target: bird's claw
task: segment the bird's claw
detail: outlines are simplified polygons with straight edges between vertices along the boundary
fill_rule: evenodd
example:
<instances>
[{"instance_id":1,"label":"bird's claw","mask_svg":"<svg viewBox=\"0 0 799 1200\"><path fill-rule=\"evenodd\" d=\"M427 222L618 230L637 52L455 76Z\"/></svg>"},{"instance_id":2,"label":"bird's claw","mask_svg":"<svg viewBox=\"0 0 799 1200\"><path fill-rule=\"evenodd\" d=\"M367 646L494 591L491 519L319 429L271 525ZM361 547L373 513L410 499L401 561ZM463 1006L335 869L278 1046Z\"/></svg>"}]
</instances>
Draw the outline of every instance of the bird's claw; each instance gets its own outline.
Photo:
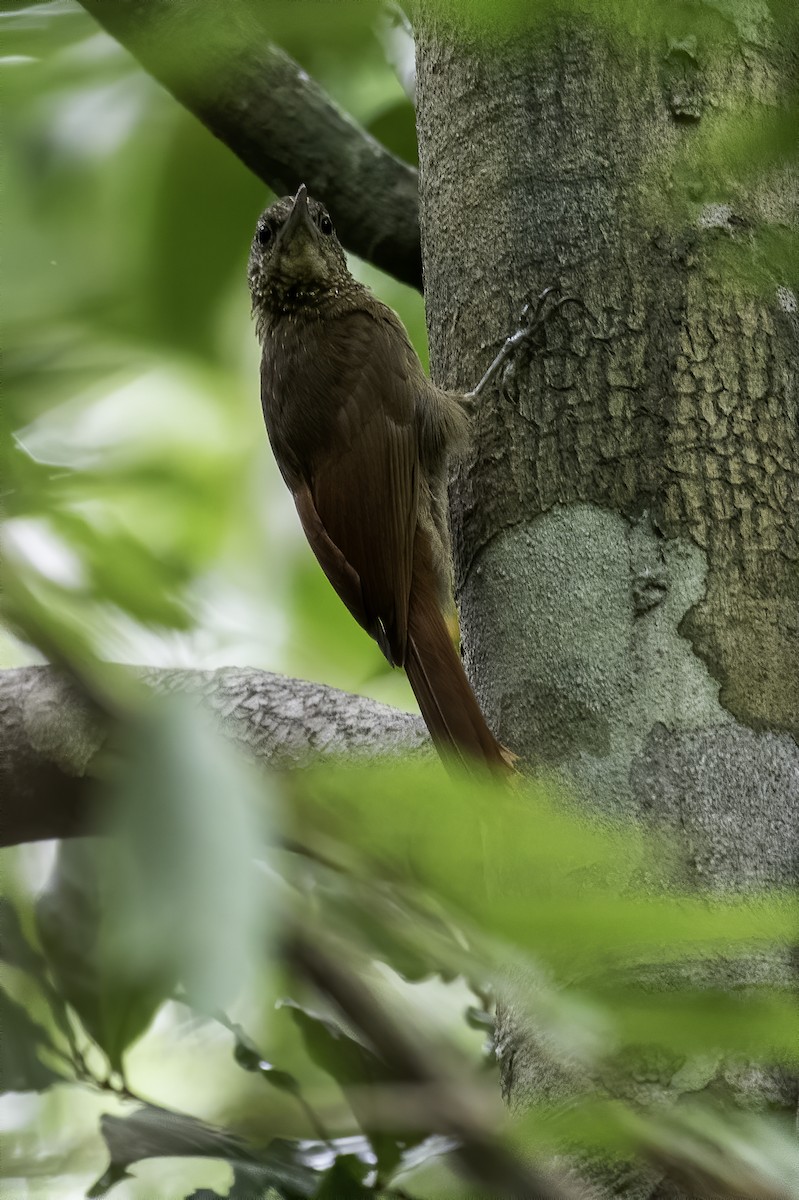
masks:
<instances>
[{"instance_id":1,"label":"bird's claw","mask_svg":"<svg viewBox=\"0 0 799 1200\"><path fill-rule=\"evenodd\" d=\"M509 356L520 346L527 341L550 320L553 315L569 303L577 305L590 314L589 310L582 300L572 296L561 294L561 285L556 283L545 288L535 301L526 301L521 314L521 328L507 337L498 354L474 390L466 394L465 400L469 405L473 404L489 383L493 381ZM547 303L550 297L555 297L554 302L547 308Z\"/></svg>"},{"instance_id":2,"label":"bird's claw","mask_svg":"<svg viewBox=\"0 0 799 1200\"><path fill-rule=\"evenodd\" d=\"M521 314L521 321L524 328L536 324L540 319L549 297L551 295L560 293L560 284L553 284L544 289L537 298L535 302L528 300L524 305ZM529 316L532 310L532 317Z\"/></svg>"}]
</instances>

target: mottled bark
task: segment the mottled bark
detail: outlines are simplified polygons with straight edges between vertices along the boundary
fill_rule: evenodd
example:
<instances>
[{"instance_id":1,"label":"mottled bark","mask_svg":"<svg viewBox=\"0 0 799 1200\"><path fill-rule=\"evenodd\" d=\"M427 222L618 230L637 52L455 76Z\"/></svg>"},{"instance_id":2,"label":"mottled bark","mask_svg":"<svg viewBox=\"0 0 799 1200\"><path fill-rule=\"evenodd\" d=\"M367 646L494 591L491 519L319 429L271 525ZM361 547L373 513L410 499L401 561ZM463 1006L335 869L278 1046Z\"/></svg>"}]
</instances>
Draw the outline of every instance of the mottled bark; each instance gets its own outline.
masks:
<instances>
[{"instance_id":1,"label":"mottled bark","mask_svg":"<svg viewBox=\"0 0 799 1200\"><path fill-rule=\"evenodd\" d=\"M628 40L585 17L494 44L447 26L432 4L417 26L417 87L422 235L432 367L436 381L450 388L471 386L517 320L524 300L557 281L591 311L568 306L555 315L532 352L518 360L476 415L473 449L453 480L452 507L457 586L466 660L490 723L514 750L565 780L588 805L650 817L671 828L684 851L687 882L713 889L795 884L799 857L799 322L795 295L778 280L759 295L732 282L720 269L717 250L748 237L750 221L797 225L799 188L787 171L757 182L735 180L730 205L711 204L699 163L687 187L674 162L692 146L708 114L751 104L781 105L797 77L797 58L772 40L764 4L736 4L739 24L709 6L700 39L681 41L678 9L671 38ZM505 1081L518 1103L536 1075L533 1055Z\"/></svg>"},{"instance_id":2,"label":"mottled bark","mask_svg":"<svg viewBox=\"0 0 799 1200\"><path fill-rule=\"evenodd\" d=\"M161 693L183 693L198 698L219 723L221 730L255 763L277 769L300 766L317 757L393 753L434 755L421 718L321 685L250 669L225 668L211 671L145 669L136 673L149 686ZM81 696L53 668L33 667L0 671L0 846L90 833L98 812L94 807L93 762L105 739L103 730Z\"/></svg>"}]
</instances>

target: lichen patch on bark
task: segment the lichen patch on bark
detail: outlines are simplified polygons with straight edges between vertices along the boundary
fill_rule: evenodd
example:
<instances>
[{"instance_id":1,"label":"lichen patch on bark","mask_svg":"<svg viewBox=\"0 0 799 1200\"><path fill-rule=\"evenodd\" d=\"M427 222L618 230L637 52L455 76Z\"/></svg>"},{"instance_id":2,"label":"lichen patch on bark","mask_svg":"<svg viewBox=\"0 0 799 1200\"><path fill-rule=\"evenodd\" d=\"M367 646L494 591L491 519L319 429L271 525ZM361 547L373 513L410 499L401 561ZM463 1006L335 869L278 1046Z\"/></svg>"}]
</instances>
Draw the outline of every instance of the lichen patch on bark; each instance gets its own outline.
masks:
<instances>
[{"instance_id":1,"label":"lichen patch on bark","mask_svg":"<svg viewBox=\"0 0 799 1200\"><path fill-rule=\"evenodd\" d=\"M705 594L705 554L689 539L664 539L646 514L632 521L592 504L559 506L497 536L479 556L461 592L461 608L470 630L469 654L500 654L490 680L482 682L480 697L489 718L511 745L532 746L534 765L559 768L586 796L601 794L626 808L633 802L628 773L656 721L673 730L723 726L729 719L718 701L719 686L679 630L685 615Z\"/></svg>"}]
</instances>

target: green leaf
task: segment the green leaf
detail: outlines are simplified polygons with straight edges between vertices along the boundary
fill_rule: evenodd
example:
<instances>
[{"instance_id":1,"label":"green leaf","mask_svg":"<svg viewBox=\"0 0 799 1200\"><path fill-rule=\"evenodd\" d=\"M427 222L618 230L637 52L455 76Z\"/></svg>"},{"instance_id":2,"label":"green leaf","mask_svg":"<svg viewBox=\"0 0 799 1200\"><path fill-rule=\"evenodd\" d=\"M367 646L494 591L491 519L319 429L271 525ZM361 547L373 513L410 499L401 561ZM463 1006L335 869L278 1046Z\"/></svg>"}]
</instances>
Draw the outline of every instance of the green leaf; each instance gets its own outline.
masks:
<instances>
[{"instance_id":1,"label":"green leaf","mask_svg":"<svg viewBox=\"0 0 799 1200\"><path fill-rule=\"evenodd\" d=\"M121 865L120 847L110 841L83 839L60 843L55 869L37 904L37 924L49 967L61 994L78 1015L86 1031L104 1051L113 1069L122 1072L124 1051L145 1031L163 1000L170 994L175 982L173 971L159 969L149 972L129 969L117 943L118 932L110 912L110 896Z\"/></svg>"},{"instance_id":2,"label":"green leaf","mask_svg":"<svg viewBox=\"0 0 799 1200\"><path fill-rule=\"evenodd\" d=\"M3 0L0 12L2 27L4 56L16 54L40 57L52 55L60 49L84 36L88 22L85 13L63 4L61 0Z\"/></svg>"},{"instance_id":3,"label":"green leaf","mask_svg":"<svg viewBox=\"0 0 799 1200\"><path fill-rule=\"evenodd\" d=\"M292 1000L282 1000L280 1006L288 1010L303 1039L307 1052L314 1063L329 1074L344 1088L394 1080L397 1076L375 1053L361 1042L347 1033L333 1021L307 1010Z\"/></svg>"},{"instance_id":4,"label":"green leaf","mask_svg":"<svg viewBox=\"0 0 799 1200\"><path fill-rule=\"evenodd\" d=\"M49 1005L53 1019L69 1045L73 1045L74 1035L68 1012L66 999L53 985L48 975L46 959L31 946L24 934L15 908L7 898L0 898L0 960L26 971L35 979Z\"/></svg>"},{"instance_id":5,"label":"green leaf","mask_svg":"<svg viewBox=\"0 0 799 1200\"><path fill-rule=\"evenodd\" d=\"M691 146L689 164L701 170L711 190L707 199L728 199L730 195L717 189L727 187L785 164L799 156L799 141L796 136L799 119L799 105L794 97L783 107L751 104L744 110L730 112L704 120L701 135Z\"/></svg>"},{"instance_id":6,"label":"green leaf","mask_svg":"<svg viewBox=\"0 0 799 1200\"><path fill-rule=\"evenodd\" d=\"M623 991L601 995L618 1031L619 1044L627 1046L659 1045L683 1056L717 1054L779 1063L784 1067L799 1063L799 1009L795 992L753 988L730 992L686 989L682 991L643 992L631 987Z\"/></svg>"},{"instance_id":7,"label":"green leaf","mask_svg":"<svg viewBox=\"0 0 799 1200\"><path fill-rule=\"evenodd\" d=\"M786 1197L795 1200L799 1194L796 1184L796 1136L786 1123L764 1119L751 1113L736 1113L731 1106L717 1112L707 1103L684 1097L678 1106L647 1111L619 1101L592 1096L574 1097L562 1105L536 1104L512 1125L508 1141L522 1153L545 1156L568 1148L571 1153L589 1154L593 1160L606 1164L639 1163L642 1153L648 1163L665 1168L689 1188L689 1195Z\"/></svg>"},{"instance_id":8,"label":"green leaf","mask_svg":"<svg viewBox=\"0 0 799 1200\"><path fill-rule=\"evenodd\" d=\"M484 974L484 966L477 963L475 953L467 947L455 924L440 906L434 907L409 887L375 880L367 881L317 867L316 885L331 927L371 957L387 964L402 978L411 982L419 982L437 976L446 982L473 971Z\"/></svg>"},{"instance_id":9,"label":"green leaf","mask_svg":"<svg viewBox=\"0 0 799 1200\"><path fill-rule=\"evenodd\" d=\"M123 1168L117 1166L112 1163L98 1180L87 1190L86 1195L87 1200L101 1200L119 1183L131 1177L130 1173Z\"/></svg>"},{"instance_id":10,"label":"green leaf","mask_svg":"<svg viewBox=\"0 0 799 1200\"><path fill-rule=\"evenodd\" d=\"M102 1195L101 1184L109 1180L108 1187L128 1176L127 1168L139 1161L155 1157L209 1157L247 1163L255 1161L255 1154L240 1139L187 1115L167 1109L147 1105L124 1118L104 1114L100 1120L100 1131L110 1155L109 1167L101 1179L93 1187L88 1196Z\"/></svg>"},{"instance_id":11,"label":"green leaf","mask_svg":"<svg viewBox=\"0 0 799 1200\"><path fill-rule=\"evenodd\" d=\"M363 1182L365 1171L363 1161L351 1156L342 1156L337 1158L332 1168L327 1172L313 1200L363 1200L367 1197L374 1197L375 1193L373 1188L365 1186Z\"/></svg>"},{"instance_id":12,"label":"green leaf","mask_svg":"<svg viewBox=\"0 0 799 1200\"><path fill-rule=\"evenodd\" d=\"M381 1174L391 1173L399 1163L404 1148L419 1141L424 1135L417 1132L398 1131L389 1133L374 1126L370 1119L369 1104L364 1095L364 1088L381 1084L402 1082L402 1075L389 1067L382 1059L363 1043L346 1032L333 1021L305 1009L292 1000L283 1000L281 1005L288 1009L295 1024L301 1033L306 1050L314 1063L334 1078L346 1096L356 1118L372 1144Z\"/></svg>"},{"instance_id":13,"label":"green leaf","mask_svg":"<svg viewBox=\"0 0 799 1200\"><path fill-rule=\"evenodd\" d=\"M189 699L154 697L146 714L126 729L118 768L109 786L114 828L125 855L111 900L119 952L135 969L180 979L193 1005L208 1013L220 1009L238 992L254 949L263 945L272 904L253 863L253 854L262 841L259 825L266 827L272 793L269 780L248 767Z\"/></svg>"},{"instance_id":14,"label":"green leaf","mask_svg":"<svg viewBox=\"0 0 799 1200\"><path fill-rule=\"evenodd\" d=\"M255 1176L253 1172L241 1167L235 1167L233 1173L233 1182L230 1190L225 1200L277 1200L278 1195L271 1186Z\"/></svg>"},{"instance_id":15,"label":"green leaf","mask_svg":"<svg viewBox=\"0 0 799 1200\"><path fill-rule=\"evenodd\" d=\"M260 1073L267 1083L278 1090L296 1096L300 1095L300 1085L298 1080L288 1072L275 1067L264 1059L257 1047L242 1028L236 1024L229 1026L235 1037L234 1060L246 1071Z\"/></svg>"},{"instance_id":16,"label":"green leaf","mask_svg":"<svg viewBox=\"0 0 799 1200\"><path fill-rule=\"evenodd\" d=\"M87 1195L91 1197L103 1195L102 1185L108 1188L125 1178L129 1167L142 1160L163 1157L213 1158L229 1162L249 1186L248 1198L274 1186L286 1200L303 1200L314 1195L319 1181L319 1173L308 1161L310 1155L304 1144L276 1139L263 1151L255 1149L238 1136L182 1113L148 1104L124 1118L106 1114L101 1117L100 1130L110 1156L110 1166Z\"/></svg>"},{"instance_id":17,"label":"green leaf","mask_svg":"<svg viewBox=\"0 0 799 1200\"><path fill-rule=\"evenodd\" d=\"M591 971L600 974L624 964L676 961L720 953L738 956L792 944L799 921L799 897L789 893L717 899L658 892L649 884L644 895L630 890L637 875L652 874L656 863L667 885L668 847L654 838L647 840L639 828L593 823L562 798L535 787L512 789L488 780L444 778L434 767L394 765L387 767L354 767L311 773L296 782L292 815L297 819L296 840L301 843L309 827L324 842L329 859L341 847L340 861L369 879L395 880L424 890L437 903L444 904L468 932L510 943L564 972Z\"/></svg>"},{"instance_id":18,"label":"green leaf","mask_svg":"<svg viewBox=\"0 0 799 1200\"><path fill-rule=\"evenodd\" d=\"M41 940L60 990L116 1070L121 1070L125 1049L145 1031L161 1002L171 994L179 980L205 1010L218 1006L236 992L252 946L259 941L265 906L257 892L252 853L258 839L253 827L257 809L263 810L261 787L234 757L217 734L177 702L163 702L151 716L132 722L115 746L105 802L117 836L96 842L71 842L60 847L56 871L37 908Z\"/></svg>"},{"instance_id":19,"label":"green leaf","mask_svg":"<svg viewBox=\"0 0 799 1200\"><path fill-rule=\"evenodd\" d=\"M23 1091L41 1092L66 1078L41 1061L38 1054L39 1047L55 1050L52 1041L48 1033L31 1019L23 1008L9 997L4 990L0 989L0 1087L0 1092Z\"/></svg>"},{"instance_id":20,"label":"green leaf","mask_svg":"<svg viewBox=\"0 0 799 1200\"><path fill-rule=\"evenodd\" d=\"M19 968L38 978L44 974L46 967L44 959L29 943L23 932L17 912L12 902L6 897L0 897L0 961Z\"/></svg>"},{"instance_id":21,"label":"green leaf","mask_svg":"<svg viewBox=\"0 0 799 1200\"><path fill-rule=\"evenodd\" d=\"M170 186L163 190L160 203L152 208L138 316L151 339L207 359L219 356L217 299L243 278L243 259L246 255L248 235L265 200L264 185L204 127L186 113L176 114L166 152L170 163ZM202 263L198 265L197 248L202 246ZM197 195L203 195L203 204L197 204Z\"/></svg>"}]
</instances>

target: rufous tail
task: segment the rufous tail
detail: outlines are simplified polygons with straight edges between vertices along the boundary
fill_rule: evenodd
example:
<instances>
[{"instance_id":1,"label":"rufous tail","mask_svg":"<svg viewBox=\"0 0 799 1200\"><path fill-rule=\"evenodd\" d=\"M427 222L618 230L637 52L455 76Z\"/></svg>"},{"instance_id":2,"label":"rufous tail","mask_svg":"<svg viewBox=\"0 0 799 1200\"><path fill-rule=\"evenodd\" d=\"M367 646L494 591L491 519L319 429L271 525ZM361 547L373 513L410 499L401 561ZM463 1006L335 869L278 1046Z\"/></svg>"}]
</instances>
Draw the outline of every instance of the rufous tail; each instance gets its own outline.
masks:
<instances>
[{"instance_id":1,"label":"rufous tail","mask_svg":"<svg viewBox=\"0 0 799 1200\"><path fill-rule=\"evenodd\" d=\"M512 766L515 757L496 740L484 719L448 630L441 608L434 574L416 552L408 616L408 632L405 668L407 676L435 745L444 756L459 758L465 766L481 763L507 772Z\"/></svg>"}]
</instances>

